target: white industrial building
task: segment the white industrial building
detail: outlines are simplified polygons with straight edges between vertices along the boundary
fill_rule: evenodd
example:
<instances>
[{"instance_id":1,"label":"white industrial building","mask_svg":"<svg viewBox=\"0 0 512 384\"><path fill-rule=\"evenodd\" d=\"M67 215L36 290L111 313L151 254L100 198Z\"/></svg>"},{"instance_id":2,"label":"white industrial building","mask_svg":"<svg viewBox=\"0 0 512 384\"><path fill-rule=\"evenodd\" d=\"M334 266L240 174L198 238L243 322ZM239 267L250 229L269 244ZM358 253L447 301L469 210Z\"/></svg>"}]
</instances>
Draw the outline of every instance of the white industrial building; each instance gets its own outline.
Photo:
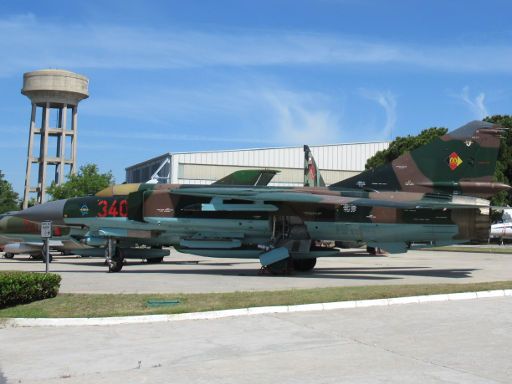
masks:
<instances>
[{"instance_id":1,"label":"white industrial building","mask_svg":"<svg viewBox=\"0 0 512 384\"><path fill-rule=\"evenodd\" d=\"M130 183L146 182L152 179L161 183L190 184L209 184L237 170L252 168L276 169L280 171L273 179L270 185L279 186L302 186L304 178L304 154L302 145L295 147L246 149L215 151L167 153L126 168L126 181ZM359 173L364 169L367 159L379 151L387 148L390 142L368 142L366 143L356 143L310 146L312 152L323 177L327 185L331 184Z\"/></svg>"}]
</instances>

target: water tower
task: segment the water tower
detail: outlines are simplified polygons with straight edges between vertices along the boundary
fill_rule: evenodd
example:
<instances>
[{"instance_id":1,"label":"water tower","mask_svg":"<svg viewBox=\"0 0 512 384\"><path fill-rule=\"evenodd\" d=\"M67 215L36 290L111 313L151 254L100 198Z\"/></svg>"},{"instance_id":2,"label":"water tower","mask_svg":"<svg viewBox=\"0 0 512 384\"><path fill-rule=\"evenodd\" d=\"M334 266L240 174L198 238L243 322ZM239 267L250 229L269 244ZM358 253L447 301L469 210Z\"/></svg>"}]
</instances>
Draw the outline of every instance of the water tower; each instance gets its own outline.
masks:
<instances>
[{"instance_id":1,"label":"water tower","mask_svg":"<svg viewBox=\"0 0 512 384\"><path fill-rule=\"evenodd\" d=\"M88 97L88 79L81 75L65 70L47 69L25 73L23 77L23 86L21 93L29 98L32 104L24 195L23 208L27 208L31 193L37 193L36 203L41 203L45 201L46 188L53 181L60 185L64 180L64 174L76 173L77 143L77 108L79 101ZM31 178L37 171L37 184L33 185ZM47 176L48 170L53 173L50 180Z\"/></svg>"}]
</instances>

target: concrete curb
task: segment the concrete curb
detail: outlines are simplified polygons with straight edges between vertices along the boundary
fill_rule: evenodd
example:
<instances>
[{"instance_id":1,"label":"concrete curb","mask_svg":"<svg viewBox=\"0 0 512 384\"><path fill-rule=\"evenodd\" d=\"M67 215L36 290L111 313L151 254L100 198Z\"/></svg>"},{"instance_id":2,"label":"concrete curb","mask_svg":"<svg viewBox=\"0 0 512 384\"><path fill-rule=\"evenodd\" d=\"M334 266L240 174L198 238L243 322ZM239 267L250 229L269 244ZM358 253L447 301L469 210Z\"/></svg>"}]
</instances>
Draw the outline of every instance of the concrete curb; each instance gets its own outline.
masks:
<instances>
[{"instance_id":1,"label":"concrete curb","mask_svg":"<svg viewBox=\"0 0 512 384\"><path fill-rule=\"evenodd\" d=\"M179 321L188 320L206 320L230 317L283 313L317 311L382 306L388 306L417 303L415 304L434 302L466 300L479 298L508 297L512 296L512 290L495 290L486 291L431 295L403 297L384 299L333 302L286 306L278 306L256 307L215 311L165 315L154 315L98 318L17 318L5 319L0 323L0 327L49 327L72 326L96 326L149 323Z\"/></svg>"}]
</instances>

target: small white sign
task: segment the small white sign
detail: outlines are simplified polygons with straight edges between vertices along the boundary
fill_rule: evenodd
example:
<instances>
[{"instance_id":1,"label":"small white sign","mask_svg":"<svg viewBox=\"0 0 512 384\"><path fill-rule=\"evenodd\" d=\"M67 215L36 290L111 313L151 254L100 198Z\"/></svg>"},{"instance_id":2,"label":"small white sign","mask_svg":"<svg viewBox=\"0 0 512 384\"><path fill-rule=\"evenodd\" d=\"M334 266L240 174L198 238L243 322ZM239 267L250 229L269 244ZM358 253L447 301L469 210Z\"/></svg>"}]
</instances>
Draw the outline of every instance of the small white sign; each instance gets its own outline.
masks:
<instances>
[{"instance_id":1,"label":"small white sign","mask_svg":"<svg viewBox=\"0 0 512 384\"><path fill-rule=\"evenodd\" d=\"M44 238L51 238L52 236L52 222L50 221L45 221L41 223L41 237Z\"/></svg>"}]
</instances>

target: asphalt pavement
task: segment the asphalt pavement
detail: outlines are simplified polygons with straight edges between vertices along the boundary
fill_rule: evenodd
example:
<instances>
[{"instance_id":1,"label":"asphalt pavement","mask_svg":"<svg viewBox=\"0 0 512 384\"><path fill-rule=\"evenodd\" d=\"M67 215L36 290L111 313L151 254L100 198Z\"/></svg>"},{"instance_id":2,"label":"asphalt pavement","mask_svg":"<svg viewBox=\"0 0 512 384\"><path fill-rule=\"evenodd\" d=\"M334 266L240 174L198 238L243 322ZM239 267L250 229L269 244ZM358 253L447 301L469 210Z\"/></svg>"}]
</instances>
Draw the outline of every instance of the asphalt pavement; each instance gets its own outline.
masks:
<instances>
[{"instance_id":1,"label":"asphalt pavement","mask_svg":"<svg viewBox=\"0 0 512 384\"><path fill-rule=\"evenodd\" d=\"M0 370L7 383L160 383L452 383L509 383L512 376L512 297L365 308L315 312L263 315L207 320L96 327L24 328L0 328Z\"/></svg>"},{"instance_id":2,"label":"asphalt pavement","mask_svg":"<svg viewBox=\"0 0 512 384\"><path fill-rule=\"evenodd\" d=\"M63 278L60 292L105 293L175 293L220 292L324 287L337 286L355 286L379 284L463 283L512 280L512 254L477 253L434 251L410 251L403 255L371 256L360 250L342 250L343 257L327 258L319 258L316 268L310 273L295 273L284 276L259 275L260 265L257 259L235 259L209 258L180 254L173 250L170 256L161 264L148 264L133 260L129 261L120 273L108 273L102 259L56 256L50 266L50 271L59 273ZM0 270L44 271L44 263L32 260L27 256L17 256L13 259L0 258Z\"/></svg>"}]
</instances>

